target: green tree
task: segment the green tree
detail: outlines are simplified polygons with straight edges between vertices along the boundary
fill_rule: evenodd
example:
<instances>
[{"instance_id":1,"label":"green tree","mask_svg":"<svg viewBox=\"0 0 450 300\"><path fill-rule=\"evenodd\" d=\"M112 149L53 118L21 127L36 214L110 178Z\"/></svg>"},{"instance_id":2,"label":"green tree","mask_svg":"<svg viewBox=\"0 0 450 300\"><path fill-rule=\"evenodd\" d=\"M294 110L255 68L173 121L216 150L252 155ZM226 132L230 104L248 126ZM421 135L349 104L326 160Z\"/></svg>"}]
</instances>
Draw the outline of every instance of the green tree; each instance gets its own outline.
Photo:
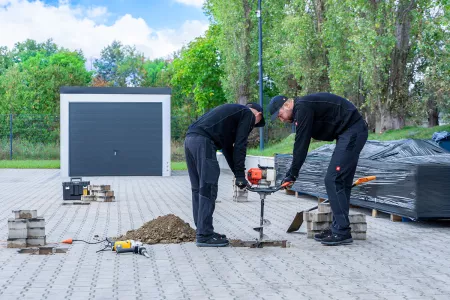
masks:
<instances>
[{"instance_id":1,"label":"green tree","mask_svg":"<svg viewBox=\"0 0 450 300\"><path fill-rule=\"evenodd\" d=\"M288 2L282 1L265 2L263 6L264 36L264 65L267 72L281 92L291 96L295 96L320 91L330 91L330 85L328 71L329 66L328 57L328 51L324 39L325 26L328 18L326 0L293 0Z\"/></svg>"},{"instance_id":2,"label":"green tree","mask_svg":"<svg viewBox=\"0 0 450 300\"><path fill-rule=\"evenodd\" d=\"M186 48L181 51L180 56L173 61L173 67L174 73L171 82L171 86L176 86L180 88L182 94L186 97L192 97L196 104L197 110L200 114L216 106L226 102L225 96L222 88L221 79L223 75L222 65L220 59L220 54L218 50L216 38L217 27L213 26L206 32L205 37L199 37L190 43Z\"/></svg>"},{"instance_id":3,"label":"green tree","mask_svg":"<svg viewBox=\"0 0 450 300\"><path fill-rule=\"evenodd\" d=\"M224 75L222 78L222 83L224 91L229 102L235 102L244 104L257 97L257 89L258 73L257 62L258 58L257 37L257 25L256 11L257 1L243 0L231 0L227 1L217 0L207 0L205 4L205 10L211 20L220 30L216 30L217 46L220 53L220 60L223 65Z\"/></svg>"},{"instance_id":4,"label":"green tree","mask_svg":"<svg viewBox=\"0 0 450 300\"><path fill-rule=\"evenodd\" d=\"M118 41L113 41L111 45L106 46L101 52L101 59L94 59L94 66L97 74L103 79L111 83L115 86L124 86L126 81L118 76L118 69L121 62L125 59L125 55L122 43Z\"/></svg>"},{"instance_id":5,"label":"green tree","mask_svg":"<svg viewBox=\"0 0 450 300\"><path fill-rule=\"evenodd\" d=\"M54 54L63 49L58 49L58 46L54 43L52 39L48 39L45 43L38 43L37 41L30 39L25 40L27 41L16 43L14 47L11 52L13 59L14 63L20 63L24 62L30 58L35 56L39 53L45 56L50 56Z\"/></svg>"},{"instance_id":6,"label":"green tree","mask_svg":"<svg viewBox=\"0 0 450 300\"><path fill-rule=\"evenodd\" d=\"M7 69L13 65L13 61L11 55L7 48L8 47L0 46L0 75L2 75Z\"/></svg>"},{"instance_id":7,"label":"green tree","mask_svg":"<svg viewBox=\"0 0 450 300\"><path fill-rule=\"evenodd\" d=\"M118 64L117 74L120 79L120 82L124 82L124 86L141 86L142 81L144 81L145 74L144 63L145 59L143 54L137 51L135 47L125 46L124 49L125 56L123 60Z\"/></svg>"},{"instance_id":8,"label":"green tree","mask_svg":"<svg viewBox=\"0 0 450 300\"><path fill-rule=\"evenodd\" d=\"M136 50L135 46L124 46L120 41L113 41L111 45L106 46L101 52L101 59L94 59L94 65L97 75L104 80L111 83L112 86L119 86L123 87L128 86L140 86L144 76L144 55Z\"/></svg>"},{"instance_id":9,"label":"green tree","mask_svg":"<svg viewBox=\"0 0 450 300\"><path fill-rule=\"evenodd\" d=\"M450 4L446 1L436 1L427 0L423 1L419 1L416 16L418 21L413 24L414 39L416 42L412 50L414 58L411 68L415 71L412 77L412 83L414 86L412 93L413 98L420 109L419 117L426 117L430 127L439 125L439 112L450 113L450 68L448 63L450 60L450 46L448 42L450 39L449 23L450 17Z\"/></svg>"},{"instance_id":10,"label":"green tree","mask_svg":"<svg viewBox=\"0 0 450 300\"><path fill-rule=\"evenodd\" d=\"M92 74L86 70L84 64L86 59L77 52L61 51L48 57L45 52L39 52L22 63L8 69L6 73L0 78L0 87L5 91L5 96L2 102L2 108L8 112L10 111L17 114L39 113L40 114L59 114L59 88L66 85L73 86L85 86L90 83Z\"/></svg>"},{"instance_id":11,"label":"green tree","mask_svg":"<svg viewBox=\"0 0 450 300\"><path fill-rule=\"evenodd\" d=\"M167 68L168 64L164 59L160 58L152 60L147 60L144 62L143 69L144 69L143 80L141 83L141 86L152 87L164 86L163 81L161 77L162 75L161 73Z\"/></svg>"}]
</instances>

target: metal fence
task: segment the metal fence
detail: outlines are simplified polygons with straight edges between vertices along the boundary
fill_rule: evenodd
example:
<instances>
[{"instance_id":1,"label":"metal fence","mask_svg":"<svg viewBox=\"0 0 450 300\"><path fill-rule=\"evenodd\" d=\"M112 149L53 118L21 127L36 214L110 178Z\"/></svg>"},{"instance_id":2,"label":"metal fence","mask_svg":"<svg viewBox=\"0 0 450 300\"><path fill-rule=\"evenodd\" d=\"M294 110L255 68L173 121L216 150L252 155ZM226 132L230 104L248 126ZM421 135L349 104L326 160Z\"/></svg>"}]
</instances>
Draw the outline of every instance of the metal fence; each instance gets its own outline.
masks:
<instances>
[{"instance_id":1,"label":"metal fence","mask_svg":"<svg viewBox=\"0 0 450 300\"><path fill-rule=\"evenodd\" d=\"M59 159L59 115L37 114L0 114L0 141L1 145L0 152L0 159Z\"/></svg>"},{"instance_id":2,"label":"metal fence","mask_svg":"<svg viewBox=\"0 0 450 300\"><path fill-rule=\"evenodd\" d=\"M0 114L0 159L33 160L42 160L44 159L55 160L59 159L60 127L60 122L59 115L39 114ZM264 140L266 146L282 139L289 135L292 131L291 125L285 125L278 123L267 122L264 131ZM196 120L188 117L179 117L173 116L171 122L171 132L173 145L181 145L189 125ZM259 147L259 129L255 128L249 138L249 147Z\"/></svg>"}]
</instances>

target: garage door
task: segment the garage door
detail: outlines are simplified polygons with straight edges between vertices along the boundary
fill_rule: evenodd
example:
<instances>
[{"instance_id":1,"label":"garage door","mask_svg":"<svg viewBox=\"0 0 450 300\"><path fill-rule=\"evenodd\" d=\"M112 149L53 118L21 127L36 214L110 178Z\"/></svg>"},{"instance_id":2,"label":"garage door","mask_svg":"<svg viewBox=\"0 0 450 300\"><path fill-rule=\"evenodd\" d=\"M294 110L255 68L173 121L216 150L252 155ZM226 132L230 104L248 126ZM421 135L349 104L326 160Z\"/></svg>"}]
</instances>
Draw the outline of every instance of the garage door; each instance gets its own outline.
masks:
<instances>
[{"instance_id":1,"label":"garage door","mask_svg":"<svg viewBox=\"0 0 450 300\"><path fill-rule=\"evenodd\" d=\"M76 176L162 176L162 103L95 103L91 102L85 103L69 103L69 176Z\"/></svg>"}]
</instances>

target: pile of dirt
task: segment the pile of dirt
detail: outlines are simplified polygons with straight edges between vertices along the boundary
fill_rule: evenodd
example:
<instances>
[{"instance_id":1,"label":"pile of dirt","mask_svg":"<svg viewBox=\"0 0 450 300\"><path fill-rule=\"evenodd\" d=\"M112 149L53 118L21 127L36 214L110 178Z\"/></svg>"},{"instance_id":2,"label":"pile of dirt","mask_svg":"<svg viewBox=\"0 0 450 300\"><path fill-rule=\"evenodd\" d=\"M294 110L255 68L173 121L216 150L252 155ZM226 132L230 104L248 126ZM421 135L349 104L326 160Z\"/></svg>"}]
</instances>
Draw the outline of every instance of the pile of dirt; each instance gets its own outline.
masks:
<instances>
[{"instance_id":1,"label":"pile of dirt","mask_svg":"<svg viewBox=\"0 0 450 300\"><path fill-rule=\"evenodd\" d=\"M144 224L138 229L129 231L124 235L115 239L120 240L125 240L130 239L140 241L146 244L159 244L157 243L165 244L174 243L191 242L195 241L196 235L196 231L187 223L177 216L170 214L169 215L161 216Z\"/></svg>"}]
</instances>

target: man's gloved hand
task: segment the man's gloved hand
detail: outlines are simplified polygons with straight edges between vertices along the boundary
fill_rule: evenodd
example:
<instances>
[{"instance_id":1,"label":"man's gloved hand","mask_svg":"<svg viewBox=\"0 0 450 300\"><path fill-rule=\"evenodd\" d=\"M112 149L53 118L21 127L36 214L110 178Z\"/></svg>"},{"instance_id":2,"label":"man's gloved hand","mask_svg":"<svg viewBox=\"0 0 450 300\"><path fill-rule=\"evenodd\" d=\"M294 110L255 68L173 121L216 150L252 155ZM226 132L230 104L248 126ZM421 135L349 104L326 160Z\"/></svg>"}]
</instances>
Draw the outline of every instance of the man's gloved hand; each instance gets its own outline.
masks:
<instances>
[{"instance_id":1,"label":"man's gloved hand","mask_svg":"<svg viewBox=\"0 0 450 300\"><path fill-rule=\"evenodd\" d=\"M285 183L286 182L290 182L294 183L296 181L296 177L288 173L282 181L281 184Z\"/></svg>"},{"instance_id":2,"label":"man's gloved hand","mask_svg":"<svg viewBox=\"0 0 450 300\"><path fill-rule=\"evenodd\" d=\"M245 177L236 177L235 185L237 186L241 189L242 189L248 186L248 182Z\"/></svg>"}]
</instances>

